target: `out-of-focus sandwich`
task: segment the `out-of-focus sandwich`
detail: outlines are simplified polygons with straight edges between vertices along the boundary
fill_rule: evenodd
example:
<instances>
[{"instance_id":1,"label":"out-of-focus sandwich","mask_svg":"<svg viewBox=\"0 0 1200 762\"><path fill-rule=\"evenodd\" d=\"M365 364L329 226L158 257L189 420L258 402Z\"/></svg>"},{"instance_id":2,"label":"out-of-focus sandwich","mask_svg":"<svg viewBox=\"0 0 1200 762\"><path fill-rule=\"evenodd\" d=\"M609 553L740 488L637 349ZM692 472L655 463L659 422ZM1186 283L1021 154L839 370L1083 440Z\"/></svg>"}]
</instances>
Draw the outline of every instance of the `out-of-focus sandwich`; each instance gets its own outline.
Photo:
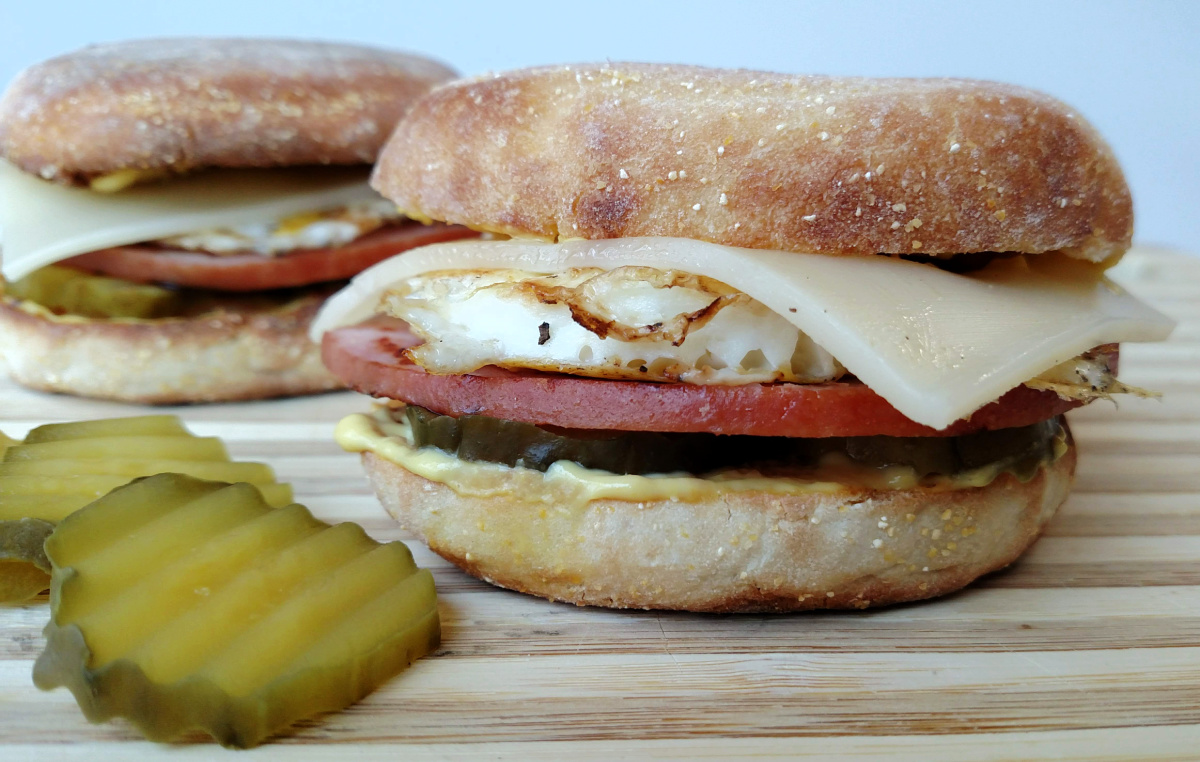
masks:
<instances>
[{"instance_id":1,"label":"out-of-focus sandwich","mask_svg":"<svg viewBox=\"0 0 1200 762\"><path fill-rule=\"evenodd\" d=\"M145 403L199 402L309 393L338 387L305 337L312 315L339 283L363 268L413 246L468 235L462 228L414 223L367 186L369 169L396 122L417 97L454 74L448 67L418 56L358 46L285 40L185 38L135 41L89 47L34 66L20 74L0 100L0 248L5 282L0 304L0 354L15 380L32 388Z\"/></svg>"}]
</instances>

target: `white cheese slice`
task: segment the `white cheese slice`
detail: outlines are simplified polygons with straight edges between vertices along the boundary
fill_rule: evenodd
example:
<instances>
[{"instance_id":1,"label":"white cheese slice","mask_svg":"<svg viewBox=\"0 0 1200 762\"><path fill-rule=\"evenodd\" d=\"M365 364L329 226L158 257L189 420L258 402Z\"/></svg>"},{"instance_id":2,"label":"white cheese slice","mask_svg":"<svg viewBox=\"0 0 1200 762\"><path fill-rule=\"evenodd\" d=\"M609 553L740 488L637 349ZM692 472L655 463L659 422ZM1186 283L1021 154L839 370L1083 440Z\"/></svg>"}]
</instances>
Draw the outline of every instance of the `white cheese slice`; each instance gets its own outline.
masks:
<instances>
[{"instance_id":1,"label":"white cheese slice","mask_svg":"<svg viewBox=\"0 0 1200 762\"><path fill-rule=\"evenodd\" d=\"M731 248L687 239L639 238L547 244L516 241L456 242L423 247L383 262L357 275L348 287L329 300L313 324L312 336L366 319L375 312L385 291L393 284L422 273L439 270L511 268L546 274L576 267L614 268L627 265L679 270L713 278L751 296L804 332L874 391L915 422L940 429L968 415L1018 385L1096 345L1113 342L1162 340L1175 323L1099 275L1094 267L1058 257L1000 260L972 275L952 274L928 265L881 257L847 257Z\"/></svg>"},{"instance_id":2,"label":"white cheese slice","mask_svg":"<svg viewBox=\"0 0 1200 762\"><path fill-rule=\"evenodd\" d=\"M369 168L355 167L219 170L178 177L163 182L136 185L116 193L103 193L49 183L0 161L0 248L5 279L16 280L39 268L79 254L109 247L152 240L202 230L278 220L288 215L377 200L381 197L367 185Z\"/></svg>"}]
</instances>

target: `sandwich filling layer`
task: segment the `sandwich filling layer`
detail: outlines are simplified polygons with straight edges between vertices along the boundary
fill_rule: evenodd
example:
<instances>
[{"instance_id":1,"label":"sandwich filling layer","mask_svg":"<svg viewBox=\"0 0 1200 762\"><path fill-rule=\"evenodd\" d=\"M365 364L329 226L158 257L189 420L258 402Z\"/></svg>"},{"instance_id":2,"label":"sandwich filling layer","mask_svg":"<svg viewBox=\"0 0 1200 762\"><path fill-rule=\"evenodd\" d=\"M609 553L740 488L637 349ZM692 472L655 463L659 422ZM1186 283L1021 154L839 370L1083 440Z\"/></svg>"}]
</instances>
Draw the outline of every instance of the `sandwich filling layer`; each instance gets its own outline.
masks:
<instances>
[{"instance_id":1,"label":"sandwich filling layer","mask_svg":"<svg viewBox=\"0 0 1200 762\"><path fill-rule=\"evenodd\" d=\"M846 491L924 489L940 491L984 487L1006 472L1026 481L1067 452L1070 437L1058 419L1049 422L1024 438L1024 447L1017 446L989 461L955 469L944 475L917 463L885 462L887 457L872 465L832 450L803 466L795 462L787 474L779 470L782 466L719 468L703 473L675 472L640 474L624 474L588 467L570 459L557 459L541 468L467 459L431 444L422 446L406 413L379 406L372 413L349 415L339 423L334 436L339 445L350 452L371 452L423 478L449 486L459 495L479 497L528 494L529 500L581 504L600 499L643 501L670 499L689 502L713 499L726 492L762 491L774 494L837 493Z\"/></svg>"},{"instance_id":2,"label":"sandwich filling layer","mask_svg":"<svg viewBox=\"0 0 1200 762\"><path fill-rule=\"evenodd\" d=\"M382 198L358 200L337 206L291 214L279 219L268 219L226 227L209 228L163 238L154 242L166 248L202 252L219 256L246 253L274 256L283 255L297 250L330 248L343 245L386 225L398 223L405 220L390 202Z\"/></svg>"},{"instance_id":3,"label":"sandwich filling layer","mask_svg":"<svg viewBox=\"0 0 1200 762\"><path fill-rule=\"evenodd\" d=\"M397 217L367 184L368 168L360 167L219 170L175 177L160 183L139 184L117 192L104 193L48 183L0 161L0 232L3 249L3 276L9 280L16 280L39 268L78 255L131 244L165 241L164 247L220 253L252 251L264 254L275 254L314 243L333 245L351 240Z\"/></svg>"},{"instance_id":4,"label":"sandwich filling layer","mask_svg":"<svg viewBox=\"0 0 1200 762\"><path fill-rule=\"evenodd\" d=\"M1087 364L1087 351L1108 343L1164 339L1174 323L1108 281L1096 267L1055 256L1001 258L965 275L890 257L846 257L730 248L688 239L644 238L550 244L484 241L430 245L372 267L353 279L351 286L332 298L314 323L313 335L363 321L381 310L410 321L427 342L408 356L434 373L461 373L487 364L620 378L726 384L772 381L816 382L852 374L911 420L939 431L1045 372L1065 391L1062 375ZM1104 381L1104 370L1097 365L1076 378Z\"/></svg>"},{"instance_id":5,"label":"sandwich filling layer","mask_svg":"<svg viewBox=\"0 0 1200 762\"><path fill-rule=\"evenodd\" d=\"M796 327L745 294L703 277L642 267L623 267L612 270L572 269L560 274L540 275L514 270L432 272L411 278L386 293L380 310L404 321L425 342L406 353L412 361L434 374L463 374L488 366L556 372L589 377L700 384L819 383L837 380L849 375L839 361ZM1066 398L1086 401L1136 389L1120 384L1113 373L1110 353L1090 350L1025 382L1034 388L1051 390Z\"/></svg>"},{"instance_id":6,"label":"sandwich filling layer","mask_svg":"<svg viewBox=\"0 0 1200 762\"><path fill-rule=\"evenodd\" d=\"M298 289L316 289L327 296L330 283L341 282L370 265L408 248L471 234L463 228L421 225L403 218L391 204L368 187L366 167L341 167L210 171L136 185L145 173L133 172L99 178L101 189L70 188L43 182L0 161L0 245L3 249L4 292L35 311L39 308L66 319L147 319L191 317L213 310L246 308L247 297L229 295L233 292L251 293L256 300L282 304L291 301Z\"/></svg>"},{"instance_id":7,"label":"sandwich filling layer","mask_svg":"<svg viewBox=\"0 0 1200 762\"><path fill-rule=\"evenodd\" d=\"M802 477L828 467L859 467L865 469L909 468L922 483L987 467L1004 468L1026 482L1044 460L1053 458L1054 442L1062 433L1061 420L1056 417L1033 425L947 437L904 437L878 436L807 438L607 431L552 428L478 415L442 416L413 404L393 413L394 420L402 416L411 429L411 441L417 447L432 446L470 461L499 463L545 471L559 461L568 460L586 468L620 474L690 473L699 474L736 470L764 475Z\"/></svg>"},{"instance_id":8,"label":"sandwich filling layer","mask_svg":"<svg viewBox=\"0 0 1200 762\"><path fill-rule=\"evenodd\" d=\"M338 287L338 283L321 283L300 287L240 293L201 289L168 287L91 274L65 267L47 266L13 283L0 282L0 299L31 315L57 323L85 324L98 321L127 323L194 318L222 313L262 313L286 310L293 305L311 298L325 298Z\"/></svg>"}]
</instances>

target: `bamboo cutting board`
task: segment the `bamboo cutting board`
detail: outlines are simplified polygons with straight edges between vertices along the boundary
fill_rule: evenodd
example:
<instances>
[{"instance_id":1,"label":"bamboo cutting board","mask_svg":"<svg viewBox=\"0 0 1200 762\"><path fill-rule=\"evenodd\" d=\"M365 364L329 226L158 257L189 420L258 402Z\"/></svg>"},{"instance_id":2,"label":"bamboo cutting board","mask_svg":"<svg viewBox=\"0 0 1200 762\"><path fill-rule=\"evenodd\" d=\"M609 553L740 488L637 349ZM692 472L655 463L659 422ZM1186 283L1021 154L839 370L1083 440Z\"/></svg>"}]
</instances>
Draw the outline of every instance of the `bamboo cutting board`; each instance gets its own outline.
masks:
<instances>
[{"instance_id":1,"label":"bamboo cutting board","mask_svg":"<svg viewBox=\"0 0 1200 762\"><path fill-rule=\"evenodd\" d=\"M413 541L417 562L435 570L444 631L442 647L359 705L310 722L250 755L291 759L605 759L647 757L714 760L733 756L876 759L890 754L910 759L1200 759L1200 258L1143 250L1129 255L1114 275L1142 297L1182 322L1168 344L1122 347L1122 377L1130 383L1162 391L1164 399L1097 403L1070 416L1082 455L1075 492L1034 548L1016 564L945 600L862 612L781 616L719 616L582 609L502 591L467 577ZM195 433L225 437L235 457L266 461L296 487L297 498L324 519L358 521L379 540L406 539L369 494L355 457L341 452L330 440L334 423L344 414L365 409L366 399L347 393L304 399L178 409ZM87 725L67 690L43 693L31 686L31 663L40 651L47 609L44 596L26 605L0 607L0 759L132 759L230 754L211 744L164 746L147 743L125 724ZM0 428L15 437L44 422L138 413L134 407L37 394L0 382Z\"/></svg>"}]
</instances>

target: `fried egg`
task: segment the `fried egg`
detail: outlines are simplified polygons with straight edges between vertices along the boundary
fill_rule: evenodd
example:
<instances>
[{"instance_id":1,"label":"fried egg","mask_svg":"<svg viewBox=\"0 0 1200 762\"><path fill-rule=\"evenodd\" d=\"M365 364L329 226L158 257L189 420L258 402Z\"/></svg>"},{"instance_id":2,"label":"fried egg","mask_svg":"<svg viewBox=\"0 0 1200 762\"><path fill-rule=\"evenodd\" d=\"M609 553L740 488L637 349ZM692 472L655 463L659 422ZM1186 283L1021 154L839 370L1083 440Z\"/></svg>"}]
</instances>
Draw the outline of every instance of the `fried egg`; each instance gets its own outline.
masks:
<instances>
[{"instance_id":1,"label":"fried egg","mask_svg":"<svg viewBox=\"0 0 1200 762\"><path fill-rule=\"evenodd\" d=\"M742 384L780 381L810 383L834 380L847 373L840 363L792 324L749 297L709 278L643 267L621 267L609 271L585 267L547 276L519 270L484 270L431 272L405 280L384 295L382 310L406 321L427 343L408 352L413 360L434 374L463 374L487 365L533 369L604 378L707 384Z\"/></svg>"},{"instance_id":2,"label":"fried egg","mask_svg":"<svg viewBox=\"0 0 1200 762\"><path fill-rule=\"evenodd\" d=\"M1104 353L1088 352L1055 366L1026 383L1030 388L1056 392L1061 398L1086 402L1098 399L1111 399L1114 394L1129 394L1145 398L1158 397L1157 393L1122 383L1117 378L1110 365L1108 355Z\"/></svg>"},{"instance_id":3,"label":"fried egg","mask_svg":"<svg viewBox=\"0 0 1200 762\"><path fill-rule=\"evenodd\" d=\"M434 374L463 374L491 365L512 369L531 369L600 378L729 385L778 382L818 383L836 380L848 374L840 362L792 324L750 297L710 278L645 267L622 267L611 270L583 267L548 275L518 270L464 270L431 272L407 279L385 293L380 310L408 322L425 343L407 352L412 360ZM1053 391L1068 399L1088 400L1118 393L1149 394L1116 381L1105 353L1086 353L1051 369L1026 383L1033 388Z\"/></svg>"},{"instance_id":4,"label":"fried egg","mask_svg":"<svg viewBox=\"0 0 1200 762\"><path fill-rule=\"evenodd\" d=\"M402 219L392 202L381 199L359 202L346 206L292 215L284 218L222 228L207 229L161 239L157 242L168 247L220 255L256 253L268 256L282 255L297 250L331 248L346 244L385 225Z\"/></svg>"}]
</instances>

